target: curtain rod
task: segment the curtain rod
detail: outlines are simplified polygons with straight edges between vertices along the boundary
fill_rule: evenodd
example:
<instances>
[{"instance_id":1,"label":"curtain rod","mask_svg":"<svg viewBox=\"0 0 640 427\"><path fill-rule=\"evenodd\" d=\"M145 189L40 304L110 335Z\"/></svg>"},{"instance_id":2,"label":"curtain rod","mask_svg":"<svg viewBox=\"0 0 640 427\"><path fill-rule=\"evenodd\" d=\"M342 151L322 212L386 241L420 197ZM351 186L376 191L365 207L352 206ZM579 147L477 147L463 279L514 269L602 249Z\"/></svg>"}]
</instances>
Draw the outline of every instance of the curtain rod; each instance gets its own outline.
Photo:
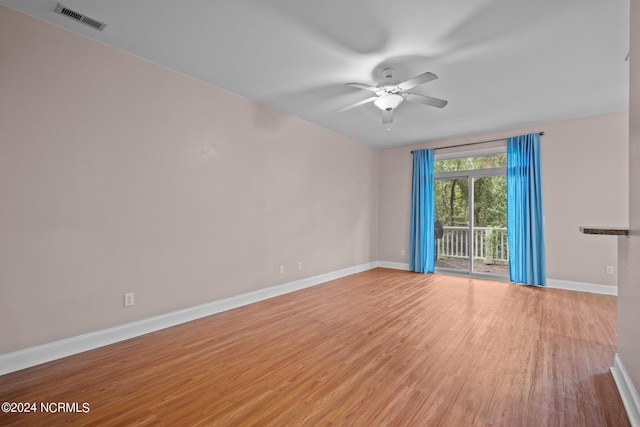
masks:
<instances>
[{"instance_id":1,"label":"curtain rod","mask_svg":"<svg viewBox=\"0 0 640 427\"><path fill-rule=\"evenodd\" d=\"M486 143L500 141L508 139L506 138L499 138L501 139L497 139L466 143L444 147L440 147L434 148L434 150L438 149L442 149L460 147L474 145ZM542 131L538 133L540 136L544 135L544 131ZM411 154L415 153L412 149Z\"/></svg>"}]
</instances>

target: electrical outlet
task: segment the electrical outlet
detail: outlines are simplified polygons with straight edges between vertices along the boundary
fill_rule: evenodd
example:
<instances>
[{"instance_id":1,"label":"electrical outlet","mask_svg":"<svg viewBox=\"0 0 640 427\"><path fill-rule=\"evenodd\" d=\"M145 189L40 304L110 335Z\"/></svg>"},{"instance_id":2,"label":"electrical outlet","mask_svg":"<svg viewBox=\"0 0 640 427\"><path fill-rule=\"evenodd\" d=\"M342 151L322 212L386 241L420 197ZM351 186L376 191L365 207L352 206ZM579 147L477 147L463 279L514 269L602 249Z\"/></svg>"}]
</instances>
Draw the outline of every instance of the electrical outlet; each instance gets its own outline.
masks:
<instances>
[{"instance_id":1,"label":"electrical outlet","mask_svg":"<svg viewBox=\"0 0 640 427\"><path fill-rule=\"evenodd\" d=\"M403 250L402 248L401 252L401 256L405 256L406 253L404 248Z\"/></svg>"},{"instance_id":2,"label":"electrical outlet","mask_svg":"<svg viewBox=\"0 0 640 427\"><path fill-rule=\"evenodd\" d=\"M285 265L280 265L280 270L279 268L280 274L284 274L285 271L284 266Z\"/></svg>"},{"instance_id":3,"label":"electrical outlet","mask_svg":"<svg viewBox=\"0 0 640 427\"><path fill-rule=\"evenodd\" d=\"M302 262L298 262L297 268L298 266L298 271L301 271L302 269Z\"/></svg>"},{"instance_id":4,"label":"electrical outlet","mask_svg":"<svg viewBox=\"0 0 640 427\"><path fill-rule=\"evenodd\" d=\"M614 266L606 266L606 274L609 275L614 275Z\"/></svg>"},{"instance_id":5,"label":"electrical outlet","mask_svg":"<svg viewBox=\"0 0 640 427\"><path fill-rule=\"evenodd\" d=\"M125 293L124 296L124 306L126 307L133 306L134 304L134 293Z\"/></svg>"}]
</instances>

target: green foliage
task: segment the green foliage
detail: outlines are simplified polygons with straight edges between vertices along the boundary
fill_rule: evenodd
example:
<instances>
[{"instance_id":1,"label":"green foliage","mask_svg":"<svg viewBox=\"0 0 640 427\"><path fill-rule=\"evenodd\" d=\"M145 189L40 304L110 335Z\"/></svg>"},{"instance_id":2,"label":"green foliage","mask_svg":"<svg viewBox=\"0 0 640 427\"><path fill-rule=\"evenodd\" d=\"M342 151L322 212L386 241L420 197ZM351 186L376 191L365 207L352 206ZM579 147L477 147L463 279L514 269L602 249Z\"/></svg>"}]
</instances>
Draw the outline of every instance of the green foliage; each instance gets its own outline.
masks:
<instances>
[{"instance_id":1,"label":"green foliage","mask_svg":"<svg viewBox=\"0 0 640 427\"><path fill-rule=\"evenodd\" d=\"M495 155L478 156L474 157L447 159L449 160L439 160L434 162L434 172L438 173L439 172L464 171L469 170L502 167L506 167L506 154L493 154Z\"/></svg>"},{"instance_id":2,"label":"green foliage","mask_svg":"<svg viewBox=\"0 0 640 427\"><path fill-rule=\"evenodd\" d=\"M474 197L474 210L475 226L482 227L506 227L506 176L492 176L480 178L475 180Z\"/></svg>"},{"instance_id":3,"label":"green foliage","mask_svg":"<svg viewBox=\"0 0 640 427\"><path fill-rule=\"evenodd\" d=\"M485 245L484 251L485 257L489 256L495 258L498 254L498 249L500 245L500 237L499 233L494 230L495 229L490 227L485 231L484 242L484 247Z\"/></svg>"},{"instance_id":4,"label":"green foliage","mask_svg":"<svg viewBox=\"0 0 640 427\"><path fill-rule=\"evenodd\" d=\"M454 179L452 180L435 180L435 202L436 218L440 221L443 226L462 226L467 224L468 218L468 213L467 208L468 204L468 182L465 180Z\"/></svg>"},{"instance_id":5,"label":"green foliage","mask_svg":"<svg viewBox=\"0 0 640 427\"><path fill-rule=\"evenodd\" d=\"M491 176L474 179L474 222L476 227L506 227L506 176ZM459 179L439 179L435 181L435 203L436 217L443 226L463 226L468 225L469 188L467 178ZM436 161L434 165L435 172L448 172L499 167L506 165L506 154L497 154L495 155L453 159Z\"/></svg>"}]
</instances>

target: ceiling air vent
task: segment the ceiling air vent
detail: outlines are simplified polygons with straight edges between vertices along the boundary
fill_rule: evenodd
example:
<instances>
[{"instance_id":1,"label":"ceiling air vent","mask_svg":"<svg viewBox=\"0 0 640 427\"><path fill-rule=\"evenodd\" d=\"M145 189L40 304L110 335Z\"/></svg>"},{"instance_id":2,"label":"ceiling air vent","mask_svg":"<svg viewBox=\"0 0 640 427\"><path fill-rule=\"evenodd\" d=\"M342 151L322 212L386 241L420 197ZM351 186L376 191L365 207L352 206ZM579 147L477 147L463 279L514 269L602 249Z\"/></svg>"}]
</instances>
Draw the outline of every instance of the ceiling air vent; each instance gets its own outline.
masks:
<instances>
[{"instance_id":1,"label":"ceiling air vent","mask_svg":"<svg viewBox=\"0 0 640 427\"><path fill-rule=\"evenodd\" d=\"M55 12L62 15L66 16L74 20L82 23L100 31L102 31L106 25L106 24L89 17L78 12L70 9L58 3Z\"/></svg>"}]
</instances>

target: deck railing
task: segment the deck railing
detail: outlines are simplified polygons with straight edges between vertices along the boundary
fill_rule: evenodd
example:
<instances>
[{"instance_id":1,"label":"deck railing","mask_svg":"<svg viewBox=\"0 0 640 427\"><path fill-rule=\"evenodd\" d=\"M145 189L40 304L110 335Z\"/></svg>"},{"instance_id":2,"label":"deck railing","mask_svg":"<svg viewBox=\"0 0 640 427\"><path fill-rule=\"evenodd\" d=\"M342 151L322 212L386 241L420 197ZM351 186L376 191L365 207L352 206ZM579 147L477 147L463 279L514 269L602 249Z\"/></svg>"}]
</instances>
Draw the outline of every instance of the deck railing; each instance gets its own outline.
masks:
<instances>
[{"instance_id":1,"label":"deck railing","mask_svg":"<svg viewBox=\"0 0 640 427\"><path fill-rule=\"evenodd\" d=\"M470 254L470 250L469 228L462 226L443 226L443 237L437 241L438 256L469 259ZM490 228L497 234L494 254L492 259L496 262L508 262L508 253L507 228ZM485 243L488 227L473 227L474 241L472 254L475 260L484 260L486 256L486 247Z\"/></svg>"}]
</instances>

